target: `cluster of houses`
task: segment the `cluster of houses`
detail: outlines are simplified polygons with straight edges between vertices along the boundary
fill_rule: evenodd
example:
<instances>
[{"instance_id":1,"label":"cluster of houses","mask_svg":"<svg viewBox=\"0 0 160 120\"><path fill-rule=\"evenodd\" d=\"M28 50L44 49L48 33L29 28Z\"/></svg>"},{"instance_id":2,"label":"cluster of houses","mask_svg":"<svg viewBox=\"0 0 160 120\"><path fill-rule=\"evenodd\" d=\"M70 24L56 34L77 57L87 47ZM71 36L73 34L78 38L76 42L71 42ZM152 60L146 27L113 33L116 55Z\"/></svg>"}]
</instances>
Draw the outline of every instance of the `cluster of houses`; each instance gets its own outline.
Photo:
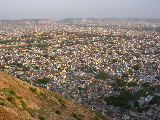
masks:
<instances>
[{"instance_id":1,"label":"cluster of houses","mask_svg":"<svg viewBox=\"0 0 160 120\"><path fill-rule=\"evenodd\" d=\"M133 29L139 25L135 24L128 24L126 25L110 26L109 28L95 27L96 26L90 27L60 24L44 25L13 26L0 26L3 30L0 30L1 40L12 40L16 37L19 43L13 43L16 44L21 44L20 42L26 43L27 38L22 38L23 35L32 35L34 34L36 42L45 43L45 46L29 46L21 48L4 49L0 49L0 69L3 71L21 79L25 80L31 84L38 86L44 87L47 89L55 91L67 97L72 99L89 108L110 116L115 119L122 120L134 118L133 119L160 119L160 106L156 105L151 105L149 110L141 113L131 110L123 112L117 107L108 104L102 99L98 99L103 95L106 97L120 94L114 91L114 87L109 84L116 82L115 81L115 77L122 77L123 74L128 74L128 78L124 80L126 83L131 82L136 82L138 86L132 87L125 86L127 90L132 90L133 93L143 88L141 85L146 82L150 82L152 86L160 85L159 79L160 75L159 43L160 45L159 39L160 33L153 31L143 31L133 30ZM95 75L99 73L99 71L105 71L109 76L109 78L105 80L95 79ZM154 96L148 95L146 98L144 97L139 98L139 104L141 105L145 102L152 100ZM51 82L44 84L36 83L35 80L49 78ZM53 37L53 39L39 40L39 35L44 34L42 33L48 34L49 37ZM80 37L81 33L99 34L95 37ZM55 31L64 31L58 36ZM78 35L74 33L71 38L71 34L73 31L78 33ZM146 24L146 23L139 26L140 27L147 25ZM159 90L155 95L159 95ZM134 66L138 66L138 68L134 68ZM148 26L153 24L147 24ZM132 30L127 30L131 28Z\"/></svg>"}]
</instances>

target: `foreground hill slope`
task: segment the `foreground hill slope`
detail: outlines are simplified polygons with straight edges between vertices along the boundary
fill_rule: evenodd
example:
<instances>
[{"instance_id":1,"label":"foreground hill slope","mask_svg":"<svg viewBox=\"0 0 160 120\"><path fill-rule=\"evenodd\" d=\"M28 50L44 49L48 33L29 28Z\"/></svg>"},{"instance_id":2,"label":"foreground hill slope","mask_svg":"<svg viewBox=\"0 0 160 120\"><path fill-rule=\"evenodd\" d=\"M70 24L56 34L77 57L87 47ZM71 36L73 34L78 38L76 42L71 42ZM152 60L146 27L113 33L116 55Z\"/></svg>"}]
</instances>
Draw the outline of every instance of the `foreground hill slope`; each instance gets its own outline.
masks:
<instances>
[{"instance_id":1,"label":"foreground hill slope","mask_svg":"<svg viewBox=\"0 0 160 120\"><path fill-rule=\"evenodd\" d=\"M57 93L46 90L42 88L39 88L32 86L25 82L21 80L2 72L0 72L0 120L38 120L36 119L43 120L104 120L111 119L97 113L87 109L81 106L74 101L66 98Z\"/></svg>"}]
</instances>

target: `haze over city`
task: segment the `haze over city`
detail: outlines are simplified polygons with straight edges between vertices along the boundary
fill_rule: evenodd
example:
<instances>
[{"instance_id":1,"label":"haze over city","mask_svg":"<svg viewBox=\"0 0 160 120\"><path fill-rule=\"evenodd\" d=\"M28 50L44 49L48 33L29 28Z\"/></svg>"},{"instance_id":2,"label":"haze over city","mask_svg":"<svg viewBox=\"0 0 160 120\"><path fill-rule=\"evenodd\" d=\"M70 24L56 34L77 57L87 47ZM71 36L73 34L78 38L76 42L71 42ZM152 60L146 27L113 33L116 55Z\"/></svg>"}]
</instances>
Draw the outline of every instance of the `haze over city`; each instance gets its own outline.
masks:
<instances>
[{"instance_id":1,"label":"haze over city","mask_svg":"<svg viewBox=\"0 0 160 120\"><path fill-rule=\"evenodd\" d=\"M160 10L159 6L160 4L160 0L0 0L0 20L7 20L28 19L47 19L60 20L66 18L156 18L160 19Z\"/></svg>"}]
</instances>

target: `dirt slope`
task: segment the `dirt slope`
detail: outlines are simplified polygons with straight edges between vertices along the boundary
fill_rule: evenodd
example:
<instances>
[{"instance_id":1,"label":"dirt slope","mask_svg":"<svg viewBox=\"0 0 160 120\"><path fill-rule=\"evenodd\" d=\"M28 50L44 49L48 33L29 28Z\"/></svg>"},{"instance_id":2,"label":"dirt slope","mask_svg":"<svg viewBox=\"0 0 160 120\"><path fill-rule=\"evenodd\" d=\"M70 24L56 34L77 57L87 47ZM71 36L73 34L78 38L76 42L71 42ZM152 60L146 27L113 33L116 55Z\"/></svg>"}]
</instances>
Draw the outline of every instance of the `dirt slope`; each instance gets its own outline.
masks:
<instances>
[{"instance_id":1,"label":"dirt slope","mask_svg":"<svg viewBox=\"0 0 160 120\"><path fill-rule=\"evenodd\" d=\"M109 118L101 115L85 108L81 106L74 101L66 98L57 93L53 92L40 88L39 88L32 86L25 82L7 74L2 72L0 72L0 120L38 120L36 119L43 120L108 120L106 119L110 120Z\"/></svg>"}]
</instances>

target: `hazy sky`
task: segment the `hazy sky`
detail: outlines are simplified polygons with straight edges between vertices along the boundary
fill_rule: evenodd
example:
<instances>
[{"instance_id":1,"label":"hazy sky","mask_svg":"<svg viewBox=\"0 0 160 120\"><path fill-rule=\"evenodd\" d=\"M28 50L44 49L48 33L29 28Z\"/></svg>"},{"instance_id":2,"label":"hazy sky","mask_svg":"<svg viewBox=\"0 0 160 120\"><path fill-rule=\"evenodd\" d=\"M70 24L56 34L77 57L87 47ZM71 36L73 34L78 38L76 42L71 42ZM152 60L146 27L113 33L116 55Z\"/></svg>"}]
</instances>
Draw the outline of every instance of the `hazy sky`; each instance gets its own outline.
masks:
<instances>
[{"instance_id":1,"label":"hazy sky","mask_svg":"<svg viewBox=\"0 0 160 120\"><path fill-rule=\"evenodd\" d=\"M9 19L15 20L16 19L49 19L58 20L66 18L160 18L160 0L0 0L0 20Z\"/></svg>"}]
</instances>

